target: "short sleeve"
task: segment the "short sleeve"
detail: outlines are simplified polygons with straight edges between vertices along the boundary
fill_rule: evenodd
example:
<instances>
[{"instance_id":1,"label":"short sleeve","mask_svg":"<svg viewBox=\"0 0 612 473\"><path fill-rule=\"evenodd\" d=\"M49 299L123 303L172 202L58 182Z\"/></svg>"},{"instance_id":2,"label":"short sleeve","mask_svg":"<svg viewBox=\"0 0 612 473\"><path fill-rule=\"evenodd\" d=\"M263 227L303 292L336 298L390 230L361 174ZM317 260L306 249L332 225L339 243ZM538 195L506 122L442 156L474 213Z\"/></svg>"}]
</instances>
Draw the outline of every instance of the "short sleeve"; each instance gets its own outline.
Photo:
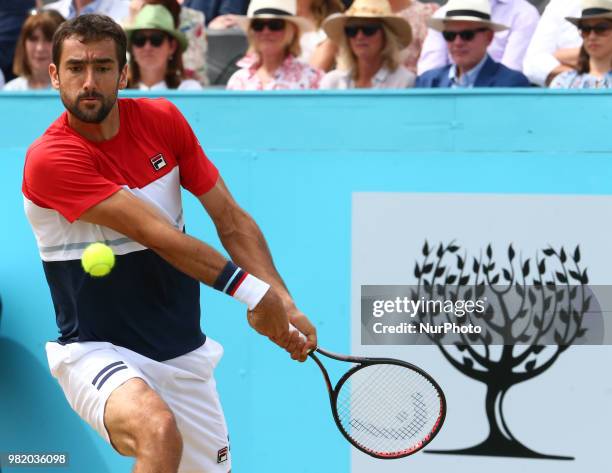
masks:
<instances>
[{"instance_id":1,"label":"short sleeve","mask_svg":"<svg viewBox=\"0 0 612 473\"><path fill-rule=\"evenodd\" d=\"M25 162L22 189L24 196L35 204L42 207L56 210L70 222L74 222L87 210L120 190L120 186L103 177L96 168L92 157L87 149L69 141L55 140L51 142L40 142L32 146L28 151Z\"/></svg>"},{"instance_id":2,"label":"short sleeve","mask_svg":"<svg viewBox=\"0 0 612 473\"><path fill-rule=\"evenodd\" d=\"M246 81L244 77L245 73L245 69L239 69L234 72L228 81L226 85L226 90L246 90Z\"/></svg>"},{"instance_id":3,"label":"short sleeve","mask_svg":"<svg viewBox=\"0 0 612 473\"><path fill-rule=\"evenodd\" d=\"M554 89L562 89L569 88L569 84L570 84L573 77L574 76L573 71L566 71L557 75L550 83L549 88Z\"/></svg>"},{"instance_id":4,"label":"short sleeve","mask_svg":"<svg viewBox=\"0 0 612 473\"><path fill-rule=\"evenodd\" d=\"M174 141L177 147L177 158L179 166L181 185L195 196L199 196L204 194L214 187L219 177L219 172L212 162L206 156L196 136L187 121L178 109L171 103L171 108L173 116L172 119L175 134Z\"/></svg>"}]
</instances>

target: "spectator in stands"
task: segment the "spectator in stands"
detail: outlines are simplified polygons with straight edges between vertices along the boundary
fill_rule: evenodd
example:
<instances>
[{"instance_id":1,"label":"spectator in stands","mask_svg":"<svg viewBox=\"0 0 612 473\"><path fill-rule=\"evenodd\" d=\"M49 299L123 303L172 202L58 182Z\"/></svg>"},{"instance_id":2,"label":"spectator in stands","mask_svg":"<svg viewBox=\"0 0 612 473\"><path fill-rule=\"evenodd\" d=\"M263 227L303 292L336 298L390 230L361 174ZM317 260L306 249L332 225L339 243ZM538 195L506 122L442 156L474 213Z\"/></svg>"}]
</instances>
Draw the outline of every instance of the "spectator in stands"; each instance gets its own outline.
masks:
<instances>
[{"instance_id":1,"label":"spectator in stands","mask_svg":"<svg viewBox=\"0 0 612 473\"><path fill-rule=\"evenodd\" d=\"M444 18L431 18L428 22L429 26L435 30L441 32L448 45L452 63L442 67L430 70L419 76L416 83L417 87L463 88L480 87L526 87L530 85L528 80L521 72L513 70L492 59L486 51L493 40L495 32L507 30L507 26L491 21L490 8L488 1L462 0L449 0Z\"/></svg>"},{"instance_id":2,"label":"spectator in stands","mask_svg":"<svg viewBox=\"0 0 612 473\"><path fill-rule=\"evenodd\" d=\"M187 48L188 44L185 35L174 26L174 21L171 13L163 5L145 5L138 13L132 26L126 28L128 40L128 50L130 54L128 88L136 88L142 90L161 90L168 89L191 90L202 90L200 83L192 79L184 79L183 74L182 54Z\"/></svg>"},{"instance_id":3,"label":"spectator in stands","mask_svg":"<svg viewBox=\"0 0 612 473\"><path fill-rule=\"evenodd\" d=\"M48 4L43 8L57 10L65 19L72 19L80 15L91 13L103 14L112 18L117 22L121 22L129 15L129 6L130 0L60 0Z\"/></svg>"},{"instance_id":4,"label":"spectator in stands","mask_svg":"<svg viewBox=\"0 0 612 473\"><path fill-rule=\"evenodd\" d=\"M333 68L338 50L337 46L333 41L329 40L322 28L322 24L325 19L332 14L343 12L345 9L341 0L297 0L297 14L311 21L315 26L315 30L303 34L300 43L302 50L301 59L314 67L327 72Z\"/></svg>"},{"instance_id":5,"label":"spectator in stands","mask_svg":"<svg viewBox=\"0 0 612 473\"><path fill-rule=\"evenodd\" d=\"M195 9L204 13L208 27L214 29L224 29L238 27L237 16L246 14L249 0L182 0L183 6Z\"/></svg>"},{"instance_id":6,"label":"spectator in stands","mask_svg":"<svg viewBox=\"0 0 612 473\"><path fill-rule=\"evenodd\" d=\"M16 48L13 66L13 71L17 77L6 84L3 89L7 91L21 91L37 89L47 89L51 87L49 72L49 65L52 61L52 36L64 19L56 10L37 12L29 16L23 24Z\"/></svg>"},{"instance_id":7,"label":"spectator in stands","mask_svg":"<svg viewBox=\"0 0 612 473\"><path fill-rule=\"evenodd\" d=\"M578 67L578 58L582 40L577 29L565 20L565 17L576 17L580 15L580 0L550 0L544 12L531 41L524 59L523 70L532 83L542 86L548 86L556 76L563 72L573 70Z\"/></svg>"},{"instance_id":8,"label":"spectator in stands","mask_svg":"<svg viewBox=\"0 0 612 473\"><path fill-rule=\"evenodd\" d=\"M562 72L554 78L550 86L552 88L612 88L612 0L582 0L582 13L580 17L568 17L567 20L578 28L583 39L583 44L579 51L578 69Z\"/></svg>"},{"instance_id":9,"label":"spectator in stands","mask_svg":"<svg viewBox=\"0 0 612 473\"><path fill-rule=\"evenodd\" d=\"M13 78L12 68L15 49L18 38L23 24L30 12L35 6L35 0L0 0L0 89L4 83L4 79L9 80Z\"/></svg>"},{"instance_id":10,"label":"spectator in stands","mask_svg":"<svg viewBox=\"0 0 612 473\"><path fill-rule=\"evenodd\" d=\"M172 15L175 27L185 34L188 42L188 47L182 56L184 74L184 78L193 79L197 80L203 86L208 85L208 80L206 72L206 63L207 41L205 30L205 18L202 12L181 5L179 1L175 0L132 0L130 4L130 17L125 23L126 28L133 23L137 14L145 4L158 4L162 5L168 9Z\"/></svg>"},{"instance_id":11,"label":"spectator in stands","mask_svg":"<svg viewBox=\"0 0 612 473\"><path fill-rule=\"evenodd\" d=\"M438 3L428 2L423 2L416 0L389 0L393 13L402 17L408 21L412 29L412 42L401 53L401 59L404 66L414 73L417 74L417 63L420 56L423 45L428 32L427 21L439 8Z\"/></svg>"},{"instance_id":12,"label":"spectator in stands","mask_svg":"<svg viewBox=\"0 0 612 473\"><path fill-rule=\"evenodd\" d=\"M249 53L237 63L241 68L230 77L226 89L235 90L311 89L318 88L323 72L297 59L301 53L300 38L302 33L313 29L312 23L306 19L296 15L296 0L252 0L249 8L248 15L239 19L241 26L246 30L249 43Z\"/></svg>"},{"instance_id":13,"label":"spectator in stands","mask_svg":"<svg viewBox=\"0 0 612 473\"><path fill-rule=\"evenodd\" d=\"M414 85L415 75L400 64L400 50L410 44L412 35L410 25L407 20L392 13L388 0L355 0L345 14L334 14L324 21L323 27L329 38L340 46L339 67L325 75L320 88L338 89L361 88L406 88Z\"/></svg>"},{"instance_id":14,"label":"spectator in stands","mask_svg":"<svg viewBox=\"0 0 612 473\"><path fill-rule=\"evenodd\" d=\"M488 3L491 13L490 20L499 24L508 25L507 29L496 33L489 47L488 52L492 59L513 70L522 71L524 57L533 34L538 24L539 16L537 9L526 0L474 0L462 2L466 8L479 10L484 3ZM422 74L428 70L450 64L450 59L446 42L439 32L430 30L424 43L418 65L418 74ZM435 13L434 17L443 18L453 2L449 2Z\"/></svg>"}]
</instances>

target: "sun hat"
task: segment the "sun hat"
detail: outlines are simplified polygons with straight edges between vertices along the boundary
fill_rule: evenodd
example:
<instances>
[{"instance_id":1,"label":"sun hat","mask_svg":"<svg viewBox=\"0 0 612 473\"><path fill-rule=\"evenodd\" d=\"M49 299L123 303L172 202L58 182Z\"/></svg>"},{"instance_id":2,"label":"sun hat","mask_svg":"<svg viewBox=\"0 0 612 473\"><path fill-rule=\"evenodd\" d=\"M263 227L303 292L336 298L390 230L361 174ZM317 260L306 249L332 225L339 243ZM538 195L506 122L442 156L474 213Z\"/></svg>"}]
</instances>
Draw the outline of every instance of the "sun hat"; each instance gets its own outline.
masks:
<instances>
[{"instance_id":1,"label":"sun hat","mask_svg":"<svg viewBox=\"0 0 612 473\"><path fill-rule=\"evenodd\" d=\"M594 19L599 18L612 20L612 0L582 0L581 3L582 10L581 17L566 17L566 20L578 26L581 21L587 19Z\"/></svg>"},{"instance_id":2,"label":"sun hat","mask_svg":"<svg viewBox=\"0 0 612 473\"><path fill-rule=\"evenodd\" d=\"M249 5L248 11L246 16L242 15L237 16L237 21L240 27L246 31L249 29L250 23L253 19L280 19L291 22L297 26L301 33L314 30L314 24L309 20L303 17L297 16L297 4L296 0L252 0Z\"/></svg>"},{"instance_id":3,"label":"sun hat","mask_svg":"<svg viewBox=\"0 0 612 473\"><path fill-rule=\"evenodd\" d=\"M328 17L323 23L322 27L329 38L336 43L340 43L345 34L344 27L349 20L354 18L365 19L378 19L393 31L404 48L412 41L412 30L409 23L404 18L394 15L389 4L388 0L356 0L346 12L333 14Z\"/></svg>"},{"instance_id":4,"label":"sun hat","mask_svg":"<svg viewBox=\"0 0 612 473\"><path fill-rule=\"evenodd\" d=\"M496 23L491 21L491 9L489 0L449 0L447 4L443 7L445 11L445 16L436 18L432 17L427 20L428 27L440 32L444 31L446 25L450 22L464 21L477 23L486 27L495 32L502 31L510 28L502 24Z\"/></svg>"},{"instance_id":5,"label":"sun hat","mask_svg":"<svg viewBox=\"0 0 612 473\"><path fill-rule=\"evenodd\" d=\"M184 52L188 46L188 40L184 34L174 27L174 20L169 10L162 5L147 4L139 11L132 25L125 28L128 39L130 41L134 31L148 29L162 30L176 39L180 45L181 51Z\"/></svg>"}]
</instances>

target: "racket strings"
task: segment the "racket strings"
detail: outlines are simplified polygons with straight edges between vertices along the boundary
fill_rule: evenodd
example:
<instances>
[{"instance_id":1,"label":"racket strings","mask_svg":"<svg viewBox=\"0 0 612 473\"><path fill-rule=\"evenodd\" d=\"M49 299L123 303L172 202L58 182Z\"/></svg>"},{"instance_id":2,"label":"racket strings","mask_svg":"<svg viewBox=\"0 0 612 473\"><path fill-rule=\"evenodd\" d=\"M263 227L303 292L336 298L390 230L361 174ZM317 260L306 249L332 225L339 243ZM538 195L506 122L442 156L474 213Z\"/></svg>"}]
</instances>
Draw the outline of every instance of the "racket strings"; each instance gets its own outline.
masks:
<instances>
[{"instance_id":1,"label":"racket strings","mask_svg":"<svg viewBox=\"0 0 612 473\"><path fill-rule=\"evenodd\" d=\"M373 392L370 385L377 385L383 388L388 381L386 370L383 368L392 365L376 365L379 369L372 369L372 366L368 371L369 377L349 378L349 382L353 385L351 390L349 391L350 384L345 384L341 392L345 396L339 396L339 402L342 406L341 409L345 414L358 413L363 412L366 408L371 409L372 396ZM393 409L403 401L405 396L399 389L393 389L384 392L382 397L378 399L382 409L378 409L378 414L382 417L385 407L387 414L391 415L395 413ZM396 413L395 416L401 422L405 422L410 415L407 411L403 410ZM419 405L419 411L424 413L425 405L421 402ZM371 427L376 432L376 426ZM387 420L380 418L381 422ZM421 396L419 392L416 396Z\"/></svg>"},{"instance_id":2,"label":"racket strings","mask_svg":"<svg viewBox=\"0 0 612 473\"><path fill-rule=\"evenodd\" d=\"M361 396L354 396L359 400L347 408L342 409L340 416L344 419L345 429L348 420L349 428L347 433L358 443L367 448L384 454L408 450L419 444L429 431L425 432L428 420L430 416L428 410L423 408L422 396L418 394L412 396L412 403L402 395L399 391L395 392L395 398L375 396L380 404L379 408L375 410L372 406L366 407L367 403L362 391L357 391L353 388L352 392L359 392ZM411 422L406 423L411 415L405 408L411 404L413 409ZM396 412L395 418L390 418L389 413ZM398 402L402 402L403 406L399 406Z\"/></svg>"},{"instance_id":3,"label":"racket strings","mask_svg":"<svg viewBox=\"0 0 612 473\"><path fill-rule=\"evenodd\" d=\"M441 400L437 389L427 378L416 371L403 366L387 364L377 364L363 367L352 374L341 387L336 403L336 410L343 429L352 440L366 449L381 455L391 456L418 448L436 428L441 415Z\"/></svg>"}]
</instances>

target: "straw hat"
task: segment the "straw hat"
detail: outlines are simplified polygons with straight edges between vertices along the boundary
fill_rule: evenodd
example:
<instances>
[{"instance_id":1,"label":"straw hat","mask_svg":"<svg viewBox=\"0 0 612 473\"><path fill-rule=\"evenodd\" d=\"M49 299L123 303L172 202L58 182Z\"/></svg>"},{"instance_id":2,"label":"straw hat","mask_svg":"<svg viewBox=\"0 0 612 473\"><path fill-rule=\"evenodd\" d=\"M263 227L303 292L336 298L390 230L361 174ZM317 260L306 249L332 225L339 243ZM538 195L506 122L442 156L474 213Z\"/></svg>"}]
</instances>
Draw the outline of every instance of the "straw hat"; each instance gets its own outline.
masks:
<instances>
[{"instance_id":1,"label":"straw hat","mask_svg":"<svg viewBox=\"0 0 612 473\"><path fill-rule=\"evenodd\" d=\"M489 0L449 0L445 7L445 16L441 18L430 17L427 21L428 26L437 31L441 32L445 30L445 25L451 22L464 21L477 23L490 29L495 32L509 29L509 27L502 24L491 22L491 10Z\"/></svg>"},{"instance_id":2,"label":"straw hat","mask_svg":"<svg viewBox=\"0 0 612 473\"><path fill-rule=\"evenodd\" d=\"M581 17L567 17L565 19L578 26L581 21L587 19L594 19L599 18L612 20L612 0L582 0L581 3L582 10Z\"/></svg>"},{"instance_id":3,"label":"straw hat","mask_svg":"<svg viewBox=\"0 0 612 473\"><path fill-rule=\"evenodd\" d=\"M297 4L296 0L252 0L249 5L246 17L245 15L237 16L237 21L240 27L246 31L249 29L250 21L254 19L280 19L292 22L297 26L301 33L314 30L314 26L312 22L305 18L297 16Z\"/></svg>"},{"instance_id":4,"label":"straw hat","mask_svg":"<svg viewBox=\"0 0 612 473\"><path fill-rule=\"evenodd\" d=\"M349 19L355 18L364 19L378 19L394 32L403 47L408 46L412 39L412 30L409 23L403 18L393 14L388 0L355 0L349 9L344 13L338 13L330 15L323 23L322 27L329 38L334 42L339 43L345 35L344 28Z\"/></svg>"},{"instance_id":5,"label":"straw hat","mask_svg":"<svg viewBox=\"0 0 612 473\"><path fill-rule=\"evenodd\" d=\"M129 42L133 34L136 30L150 29L161 30L175 38L178 42L183 53L188 48L188 41L185 35L180 31L174 27L174 20L169 10L162 5L157 5L147 4L139 11L133 24L125 29L127 36Z\"/></svg>"}]
</instances>

